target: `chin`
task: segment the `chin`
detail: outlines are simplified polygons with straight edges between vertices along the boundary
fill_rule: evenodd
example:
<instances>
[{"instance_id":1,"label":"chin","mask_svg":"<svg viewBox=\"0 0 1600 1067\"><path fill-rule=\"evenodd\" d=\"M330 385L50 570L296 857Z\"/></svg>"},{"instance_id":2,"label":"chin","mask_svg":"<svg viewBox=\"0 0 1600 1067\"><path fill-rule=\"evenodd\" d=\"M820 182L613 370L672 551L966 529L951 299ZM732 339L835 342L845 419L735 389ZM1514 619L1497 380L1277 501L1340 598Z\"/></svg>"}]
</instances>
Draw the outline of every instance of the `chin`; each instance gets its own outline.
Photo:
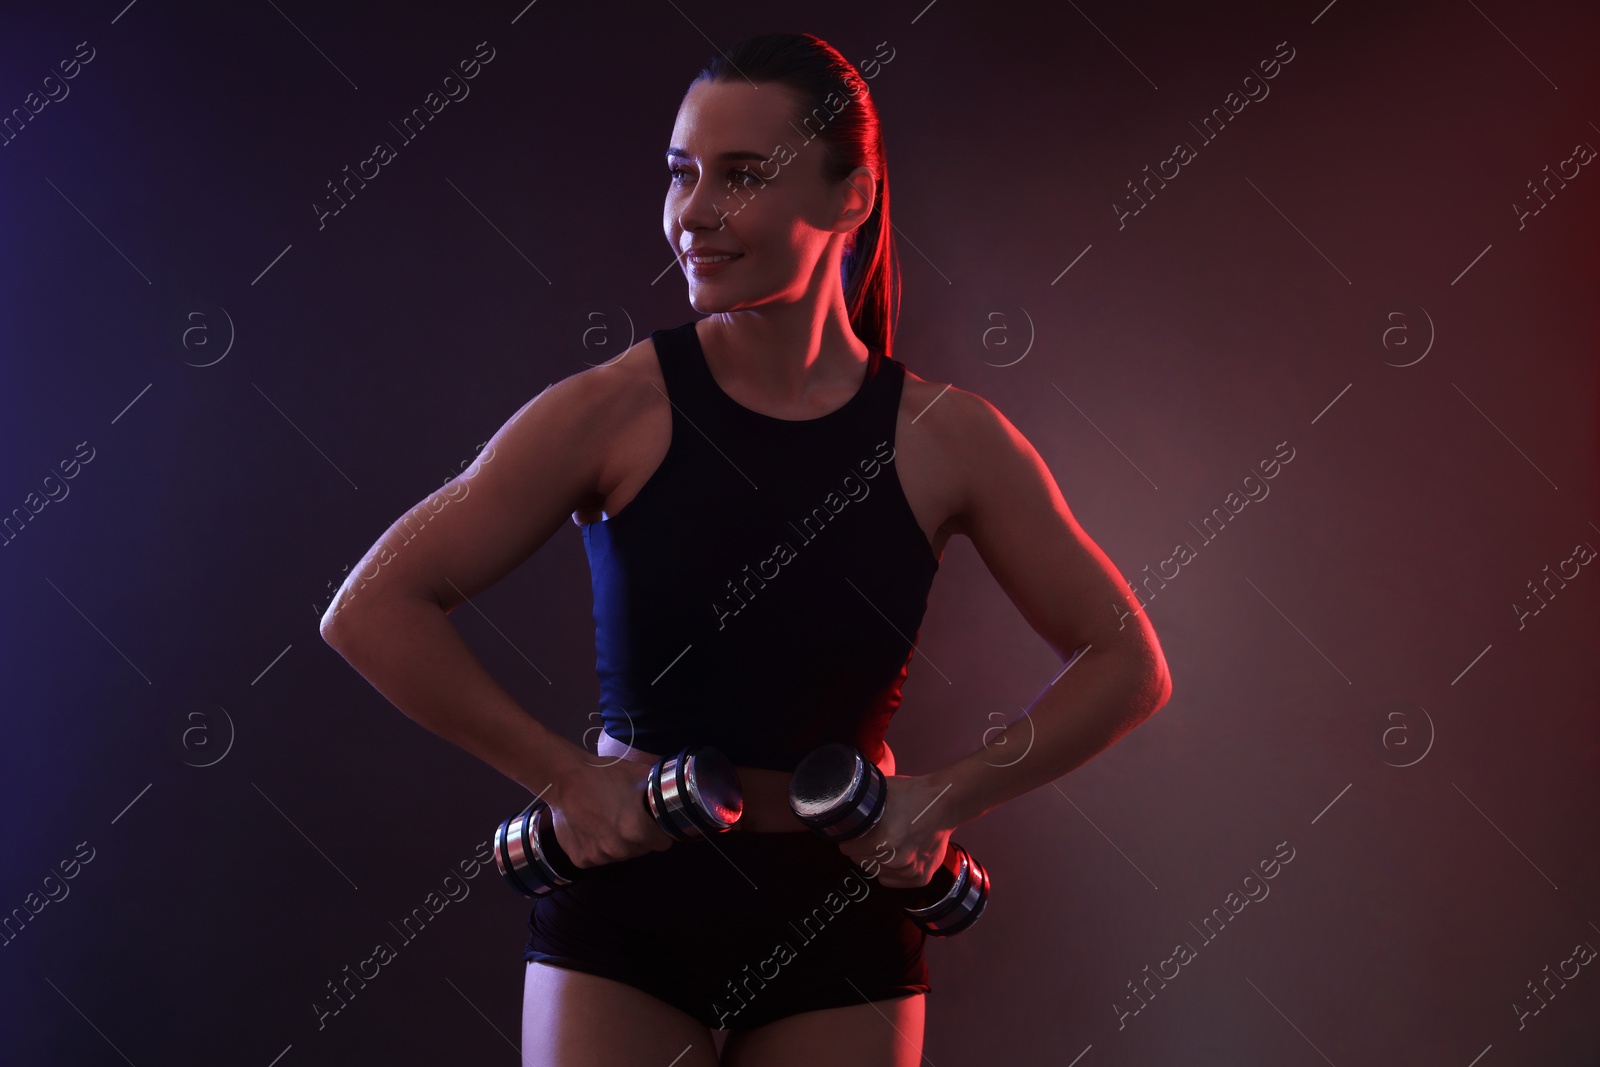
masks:
<instances>
[{"instance_id":1,"label":"chin","mask_svg":"<svg viewBox=\"0 0 1600 1067\"><path fill-rule=\"evenodd\" d=\"M704 314L712 314L734 310L733 303L729 298L716 296L703 291L697 293L691 291L689 298L690 305L697 312Z\"/></svg>"}]
</instances>

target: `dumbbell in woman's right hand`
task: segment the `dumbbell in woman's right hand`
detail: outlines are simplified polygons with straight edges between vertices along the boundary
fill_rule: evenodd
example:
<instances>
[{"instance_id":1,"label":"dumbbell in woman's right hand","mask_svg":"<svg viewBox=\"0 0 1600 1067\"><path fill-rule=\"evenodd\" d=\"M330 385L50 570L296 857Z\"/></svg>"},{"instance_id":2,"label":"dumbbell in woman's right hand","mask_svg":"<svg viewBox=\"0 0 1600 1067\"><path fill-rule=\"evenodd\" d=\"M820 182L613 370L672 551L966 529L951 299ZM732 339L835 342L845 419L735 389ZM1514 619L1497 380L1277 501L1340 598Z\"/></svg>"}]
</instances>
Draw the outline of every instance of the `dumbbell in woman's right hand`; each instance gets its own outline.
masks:
<instances>
[{"instance_id":1,"label":"dumbbell in woman's right hand","mask_svg":"<svg viewBox=\"0 0 1600 1067\"><path fill-rule=\"evenodd\" d=\"M514 890L531 897L543 895L579 879L582 869L644 853L632 843L642 844L645 850L662 850L677 842L731 830L742 813L742 796L735 768L720 752L708 746L690 746L671 757L664 756L623 789L633 797L642 797L647 826L653 827L657 836L649 843L624 835L626 851L618 852L615 837L602 841L597 852L592 834L574 842L574 809L581 814L577 824L606 825L606 809L615 802L603 799L605 791L615 787L605 777L631 774L632 763L597 769L595 778L580 782L555 809L541 797L521 813L502 822L494 833L494 849L497 868ZM557 840L558 826L586 862L580 867ZM630 817L639 810L630 799Z\"/></svg>"}]
</instances>

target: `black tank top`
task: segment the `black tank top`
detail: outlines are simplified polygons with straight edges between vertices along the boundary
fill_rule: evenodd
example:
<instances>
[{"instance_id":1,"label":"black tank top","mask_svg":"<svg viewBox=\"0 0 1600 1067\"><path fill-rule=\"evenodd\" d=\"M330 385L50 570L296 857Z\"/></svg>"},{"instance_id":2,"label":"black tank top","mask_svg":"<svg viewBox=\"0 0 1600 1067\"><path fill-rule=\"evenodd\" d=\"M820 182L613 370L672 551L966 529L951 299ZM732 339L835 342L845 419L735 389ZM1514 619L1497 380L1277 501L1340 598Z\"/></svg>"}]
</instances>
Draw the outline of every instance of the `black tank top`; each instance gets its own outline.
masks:
<instances>
[{"instance_id":1,"label":"black tank top","mask_svg":"<svg viewBox=\"0 0 1600 1067\"><path fill-rule=\"evenodd\" d=\"M841 408L813 420L783 420L742 407L715 383L692 322L651 333L671 407L671 442L662 463L618 515L581 526L592 579L603 728L612 736L647 752L671 756L689 743L713 745L739 765L789 771L816 746L835 741L852 744L870 760L879 759L889 720L897 708L938 562L904 495L894 463L894 437L905 366L872 348L860 390Z\"/></svg>"}]
</instances>

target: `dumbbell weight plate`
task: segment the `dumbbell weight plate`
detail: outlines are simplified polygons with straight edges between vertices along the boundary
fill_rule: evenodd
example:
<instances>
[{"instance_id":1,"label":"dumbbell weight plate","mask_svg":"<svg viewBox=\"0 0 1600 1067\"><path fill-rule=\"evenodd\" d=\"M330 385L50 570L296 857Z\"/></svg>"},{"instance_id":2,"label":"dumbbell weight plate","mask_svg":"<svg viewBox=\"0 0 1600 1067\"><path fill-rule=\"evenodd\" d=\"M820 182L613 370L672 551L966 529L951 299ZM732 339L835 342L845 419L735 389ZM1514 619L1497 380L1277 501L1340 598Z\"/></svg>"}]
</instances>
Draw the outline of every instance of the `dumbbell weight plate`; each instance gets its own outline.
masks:
<instances>
[{"instance_id":1,"label":"dumbbell weight plate","mask_svg":"<svg viewBox=\"0 0 1600 1067\"><path fill-rule=\"evenodd\" d=\"M986 908L989 891L989 879L986 871L963 847L951 842L948 849L946 865L936 871L930 887L939 885L948 877L949 886L939 898L921 907L906 907L907 913L928 933L935 936L948 936L961 932L977 920ZM955 861L953 877L947 875L952 857Z\"/></svg>"},{"instance_id":2,"label":"dumbbell weight plate","mask_svg":"<svg viewBox=\"0 0 1600 1067\"><path fill-rule=\"evenodd\" d=\"M646 795L652 815L665 832L676 840L684 841L727 831L742 815L742 794L734 765L718 750L705 746L689 745L672 758L659 760L652 767L648 778Z\"/></svg>"},{"instance_id":3,"label":"dumbbell weight plate","mask_svg":"<svg viewBox=\"0 0 1600 1067\"><path fill-rule=\"evenodd\" d=\"M868 832L881 816L888 795L882 771L847 744L829 743L818 748L801 760L792 773L789 788L791 808L799 819L820 835L836 841L851 840Z\"/></svg>"},{"instance_id":4,"label":"dumbbell weight plate","mask_svg":"<svg viewBox=\"0 0 1600 1067\"><path fill-rule=\"evenodd\" d=\"M580 877L580 869L570 861L556 839L551 810L543 800L536 800L529 809L501 823L495 832L494 851L497 867L504 878L517 890L527 896L543 895Z\"/></svg>"}]
</instances>

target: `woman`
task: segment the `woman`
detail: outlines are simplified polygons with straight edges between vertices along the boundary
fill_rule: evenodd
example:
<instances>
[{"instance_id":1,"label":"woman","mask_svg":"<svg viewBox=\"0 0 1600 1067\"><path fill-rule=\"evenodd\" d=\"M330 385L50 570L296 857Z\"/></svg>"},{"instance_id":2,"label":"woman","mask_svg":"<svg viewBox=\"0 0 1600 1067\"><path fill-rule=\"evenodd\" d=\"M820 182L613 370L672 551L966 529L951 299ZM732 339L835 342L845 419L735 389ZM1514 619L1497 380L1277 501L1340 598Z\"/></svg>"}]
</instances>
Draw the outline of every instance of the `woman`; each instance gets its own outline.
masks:
<instances>
[{"instance_id":1,"label":"woman","mask_svg":"<svg viewBox=\"0 0 1600 1067\"><path fill-rule=\"evenodd\" d=\"M462 476L431 498L427 536L412 541L398 521L369 552L324 618L324 636L402 711L548 800L558 841L586 877L534 903L526 954L523 1060L530 1065L751 1064L910 1065L920 1061L928 971L921 933L886 889L927 885L955 827L1086 762L1164 703L1171 687L1155 635L1113 565L1077 524L1038 453L998 411L974 393L915 377L891 356L896 292L887 165L875 106L858 71L835 50L810 34L773 34L749 40L716 59L688 88L673 128L663 226L702 318L652 335L610 362L563 379L520 409ZM944 544L965 535L1029 623L1072 665L1034 707L1023 735L923 776L890 777L885 813L872 835L838 845L808 833L787 807L788 773L806 752L827 741L848 741L891 776L894 762L884 742ZM490 678L445 617L541 547L569 515L580 525L593 576L604 729L594 756L543 727ZM712 744L737 765L746 807L734 831L676 845L648 816L639 793L650 764L690 743Z\"/></svg>"}]
</instances>

